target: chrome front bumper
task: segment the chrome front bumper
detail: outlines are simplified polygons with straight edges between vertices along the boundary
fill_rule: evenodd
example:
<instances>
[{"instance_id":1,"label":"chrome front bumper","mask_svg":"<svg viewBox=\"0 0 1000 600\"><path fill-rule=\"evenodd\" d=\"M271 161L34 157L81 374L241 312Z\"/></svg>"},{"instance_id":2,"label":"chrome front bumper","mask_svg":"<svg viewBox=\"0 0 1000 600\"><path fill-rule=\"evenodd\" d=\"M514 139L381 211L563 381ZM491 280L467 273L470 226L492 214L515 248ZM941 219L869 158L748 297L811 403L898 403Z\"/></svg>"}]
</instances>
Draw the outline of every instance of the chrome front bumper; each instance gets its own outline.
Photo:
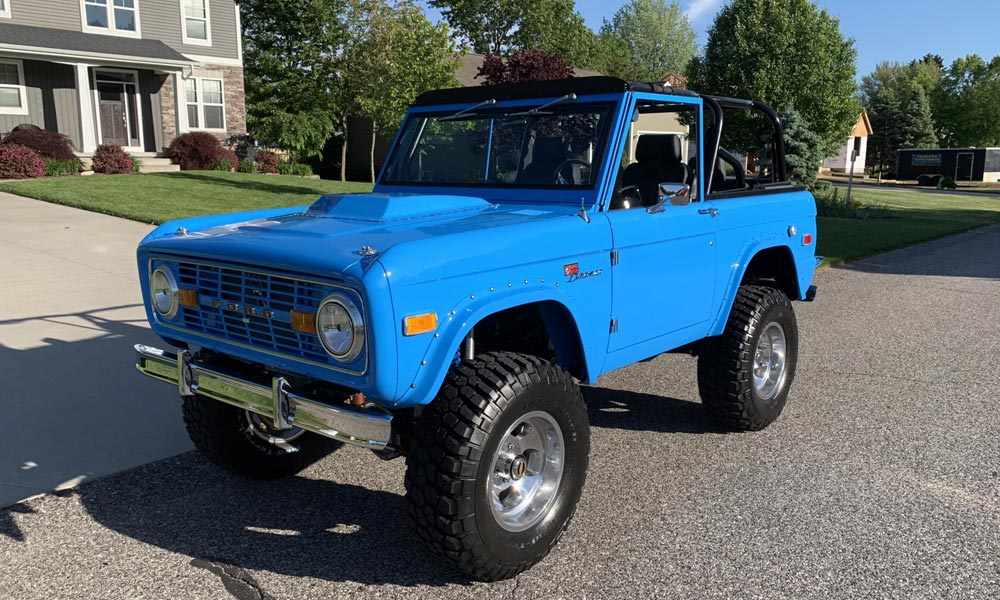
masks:
<instances>
[{"instance_id":1,"label":"chrome front bumper","mask_svg":"<svg viewBox=\"0 0 1000 600\"><path fill-rule=\"evenodd\" d=\"M284 377L274 377L270 387L196 363L187 350L175 353L139 344L134 346L136 353L136 367L142 374L177 386L181 395L198 395L227 403L271 419L278 430L298 427L343 442L376 450L387 448L390 441L392 416L378 411L358 409L348 405L334 406L316 401L293 392Z\"/></svg>"}]
</instances>

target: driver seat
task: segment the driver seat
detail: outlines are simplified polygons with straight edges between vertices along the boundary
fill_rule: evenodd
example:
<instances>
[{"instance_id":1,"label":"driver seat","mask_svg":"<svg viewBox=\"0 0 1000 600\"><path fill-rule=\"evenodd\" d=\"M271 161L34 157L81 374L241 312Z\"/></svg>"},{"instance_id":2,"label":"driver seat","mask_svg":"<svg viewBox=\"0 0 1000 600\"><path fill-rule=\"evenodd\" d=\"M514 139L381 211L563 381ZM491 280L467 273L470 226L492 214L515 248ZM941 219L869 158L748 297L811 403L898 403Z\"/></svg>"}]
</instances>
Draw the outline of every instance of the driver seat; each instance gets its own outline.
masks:
<instances>
[{"instance_id":1,"label":"driver seat","mask_svg":"<svg viewBox=\"0 0 1000 600\"><path fill-rule=\"evenodd\" d=\"M636 147L636 162L626 168L622 177L623 186L634 185L638 187L643 206L654 206L659 199L659 185L666 182L687 183L689 176L689 168L682 159L681 137L671 134L644 134L639 137Z\"/></svg>"},{"instance_id":2,"label":"driver seat","mask_svg":"<svg viewBox=\"0 0 1000 600\"><path fill-rule=\"evenodd\" d=\"M567 159L566 147L561 137L540 137L535 140L532 149L532 162L523 170L519 179L519 183L538 185L550 184L555 181L555 169Z\"/></svg>"}]
</instances>

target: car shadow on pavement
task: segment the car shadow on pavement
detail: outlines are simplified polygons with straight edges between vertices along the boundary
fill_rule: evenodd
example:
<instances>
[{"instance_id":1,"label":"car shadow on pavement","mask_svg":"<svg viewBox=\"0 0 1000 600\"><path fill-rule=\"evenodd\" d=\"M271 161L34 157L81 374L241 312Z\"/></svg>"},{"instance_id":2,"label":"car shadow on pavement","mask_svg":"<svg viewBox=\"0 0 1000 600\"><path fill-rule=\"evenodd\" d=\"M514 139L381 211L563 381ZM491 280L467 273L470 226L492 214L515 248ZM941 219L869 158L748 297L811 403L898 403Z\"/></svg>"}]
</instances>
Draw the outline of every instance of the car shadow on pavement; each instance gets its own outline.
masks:
<instances>
[{"instance_id":1,"label":"car shadow on pavement","mask_svg":"<svg viewBox=\"0 0 1000 600\"><path fill-rule=\"evenodd\" d=\"M293 577L310 577L330 581L350 581L364 584L429 585L465 584L469 582L447 565L432 558L411 533L402 498L397 494L300 476L274 481L254 481L234 475L211 463L197 453L189 453L80 487L80 502L99 524L136 540L191 557L193 566L227 571L262 570Z\"/></svg>"},{"instance_id":2,"label":"car shadow on pavement","mask_svg":"<svg viewBox=\"0 0 1000 600\"><path fill-rule=\"evenodd\" d=\"M599 387L583 387L583 393L588 409L589 420L592 427L656 432L663 433L709 433L722 434L731 431L709 419L700 403L656 395Z\"/></svg>"}]
</instances>

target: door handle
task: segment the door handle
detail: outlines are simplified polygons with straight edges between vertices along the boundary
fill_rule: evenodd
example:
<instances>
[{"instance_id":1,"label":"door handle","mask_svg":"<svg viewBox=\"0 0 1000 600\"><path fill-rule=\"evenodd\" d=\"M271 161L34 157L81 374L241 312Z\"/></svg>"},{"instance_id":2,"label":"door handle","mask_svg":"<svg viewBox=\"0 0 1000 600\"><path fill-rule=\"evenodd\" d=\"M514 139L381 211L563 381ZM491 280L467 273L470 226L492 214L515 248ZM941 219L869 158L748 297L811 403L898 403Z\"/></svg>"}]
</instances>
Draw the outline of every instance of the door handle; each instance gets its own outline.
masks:
<instances>
[{"instance_id":1,"label":"door handle","mask_svg":"<svg viewBox=\"0 0 1000 600\"><path fill-rule=\"evenodd\" d=\"M714 218L718 215L719 211L715 208L709 208L705 209L699 209L697 214L708 215Z\"/></svg>"}]
</instances>

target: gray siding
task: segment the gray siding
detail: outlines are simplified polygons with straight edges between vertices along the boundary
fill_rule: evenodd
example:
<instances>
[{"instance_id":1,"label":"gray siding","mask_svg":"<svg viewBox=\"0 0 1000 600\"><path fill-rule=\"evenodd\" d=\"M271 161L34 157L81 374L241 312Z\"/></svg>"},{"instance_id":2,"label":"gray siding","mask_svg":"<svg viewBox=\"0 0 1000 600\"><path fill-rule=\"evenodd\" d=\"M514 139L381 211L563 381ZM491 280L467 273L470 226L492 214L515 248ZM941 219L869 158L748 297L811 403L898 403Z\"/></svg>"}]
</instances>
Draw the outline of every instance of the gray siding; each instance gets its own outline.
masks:
<instances>
[{"instance_id":1,"label":"gray siding","mask_svg":"<svg viewBox=\"0 0 1000 600\"><path fill-rule=\"evenodd\" d=\"M139 7L139 21L142 38L160 40L181 53L235 59L239 58L237 25L234 0L209 0L212 46L183 45L180 0L137 0ZM15 24L82 31L81 0L10 0L12 12L11 22ZM0 20L0 26L6 20Z\"/></svg>"},{"instance_id":2,"label":"gray siding","mask_svg":"<svg viewBox=\"0 0 1000 600\"><path fill-rule=\"evenodd\" d=\"M0 133L5 134L18 125L24 123L31 123L48 130L57 131L70 137L77 148L82 145L78 106L73 68L67 65L24 60L24 74L29 115L0 115Z\"/></svg>"}]
</instances>

